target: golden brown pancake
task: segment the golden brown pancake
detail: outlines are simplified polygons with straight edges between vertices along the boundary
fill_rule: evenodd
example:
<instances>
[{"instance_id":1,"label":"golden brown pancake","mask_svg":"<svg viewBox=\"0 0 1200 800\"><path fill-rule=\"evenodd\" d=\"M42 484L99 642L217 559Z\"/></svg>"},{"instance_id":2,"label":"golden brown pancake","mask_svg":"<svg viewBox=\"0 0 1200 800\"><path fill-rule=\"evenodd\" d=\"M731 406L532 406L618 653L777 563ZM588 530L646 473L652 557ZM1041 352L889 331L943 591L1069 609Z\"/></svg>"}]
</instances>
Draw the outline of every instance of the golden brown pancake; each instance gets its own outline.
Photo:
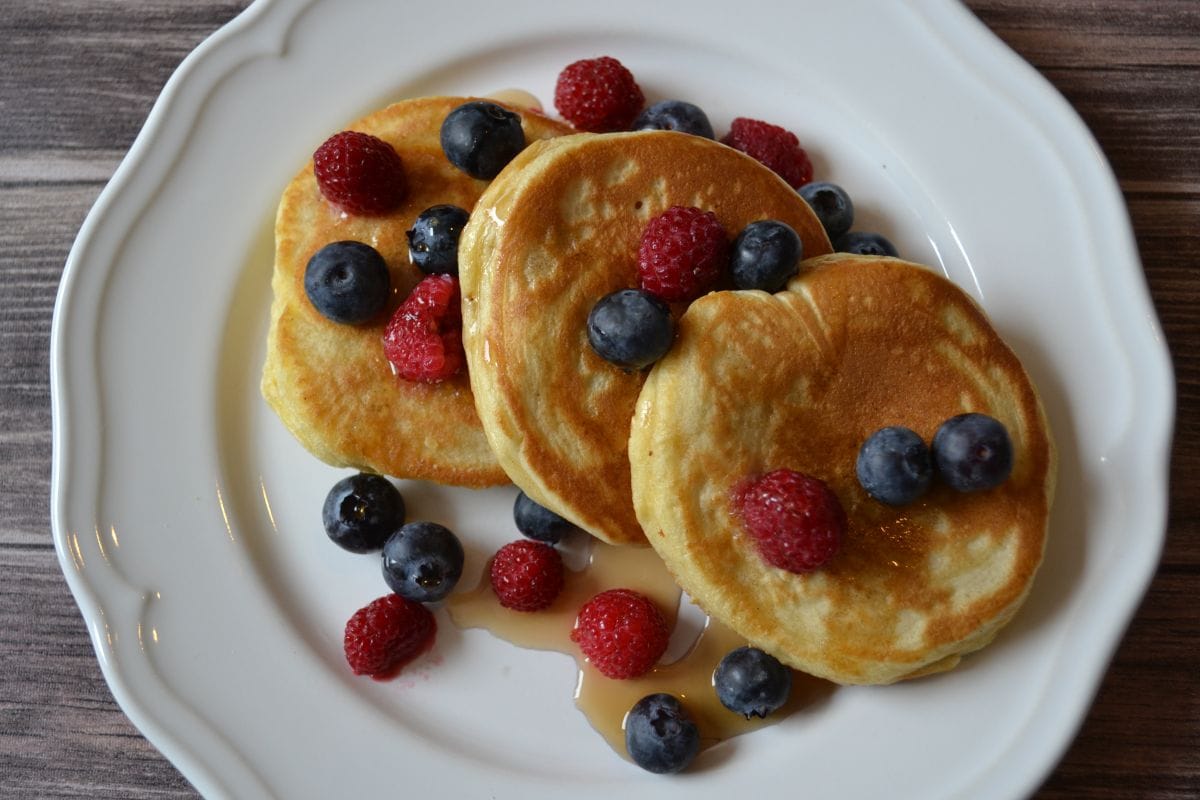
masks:
<instances>
[{"instance_id":1,"label":"golden brown pancake","mask_svg":"<svg viewBox=\"0 0 1200 800\"><path fill-rule=\"evenodd\" d=\"M353 216L345 213L321 197L310 160L284 191L276 219L276 258L272 285L274 296L261 392L296 438L317 457L331 464L396 476L474 487L508 482L488 445L477 417L467 375L460 374L441 384L411 383L395 376L382 351L381 337L390 314L424 275L409 260L406 233L419 213L432 205L448 203L470 210L488 183L467 176L449 163L440 148L440 127L445 116L466 98L437 97L402 101L359 120L347 129L372 134L390 143L402 157L409 192L401 207L384 216ZM302 284L308 259L322 246L341 239L369 243L383 255L390 270L392 294L387 313L373 324L353 326L329 322L309 303ZM570 128L532 112L522 113L527 142L562 134Z\"/></svg>"},{"instance_id":2,"label":"golden brown pancake","mask_svg":"<svg viewBox=\"0 0 1200 800\"><path fill-rule=\"evenodd\" d=\"M1056 468L1055 451L1039 399L1025 371L973 301L951 282L923 267L894 259L836 254L808 261L783 293L721 292L700 299L683 316L675 348L652 369L639 398L630 441L634 501L648 538L681 585L708 612L793 667L841 683L884 683L953 667L961 655L986 645L1023 602L1042 557ZM872 500L857 483L854 466L861 443L878 428L903 424L930 441L938 425L951 416L970 411L992 415L1006 425L1015 449L1011 478L993 490L960 494L937 482L917 503L896 509ZM731 506L731 492L738 483L782 467L823 479L839 497L849 519L844 547L827 565L809 574L795 574L766 564L743 532Z\"/></svg>"},{"instance_id":3,"label":"golden brown pancake","mask_svg":"<svg viewBox=\"0 0 1200 800\"><path fill-rule=\"evenodd\" d=\"M773 217L789 224L799 233L807 255L830 252L830 244L816 216L791 187L753 159L713 141L670 131L566 136L530 146L495 179L480 201L460 240L460 273L463 295L464 341L477 408L493 449L506 472L530 497L612 544L645 542L632 507L627 449L630 420L645 372L627 372L597 357L587 341L586 321L593 304L612 291L637 285L636 252L646 222L676 204L713 211L732 238L749 222Z\"/></svg>"}]
</instances>

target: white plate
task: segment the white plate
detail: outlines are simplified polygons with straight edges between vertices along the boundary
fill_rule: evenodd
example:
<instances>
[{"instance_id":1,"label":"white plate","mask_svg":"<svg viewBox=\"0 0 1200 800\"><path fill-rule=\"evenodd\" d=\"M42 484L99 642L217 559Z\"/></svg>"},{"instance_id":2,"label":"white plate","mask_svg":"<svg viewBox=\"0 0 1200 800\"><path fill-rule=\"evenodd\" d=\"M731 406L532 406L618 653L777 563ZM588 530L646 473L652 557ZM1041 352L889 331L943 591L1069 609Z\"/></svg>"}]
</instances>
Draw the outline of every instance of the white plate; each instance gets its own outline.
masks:
<instances>
[{"instance_id":1,"label":"white plate","mask_svg":"<svg viewBox=\"0 0 1200 800\"><path fill-rule=\"evenodd\" d=\"M815 798L1012 798L1033 791L1067 746L1156 563L1164 536L1168 443L1173 422L1173 380L1120 195L1096 144L1064 101L961 7L950 2L771 2L653 4L630 0L548 6L539 2L388 3L381 0L271 0L257 4L191 54L167 86L141 135L84 225L65 270L53 330L54 463L52 520L61 564L90 629L105 676L127 714L204 794L214 797L317 798L382 795L519 798L722 798L794 787ZM851 189L862 227L888 233L907 257L937 266L982 302L1027 365L1043 394L1061 452L1060 488L1045 567L1023 612L994 645L951 674L888 688L847 688L775 727L706 752L691 774L669 779L648 775L614 755L572 706L574 667L566 656L519 650L480 631L460 633L443 618L436 652L390 684L352 678L342 662L339 637L348 614L383 591L375 558L346 555L323 540L318 507L338 473L318 463L290 439L256 392L269 304L271 214L283 185L322 139L357 116L398 97L524 87L548 101L558 68L579 57L614 54L632 68L652 100L679 95L704 105L721 131L735 114L769 119L795 130L814 156L817 173ZM507 521L512 490L476 493L415 485L407 487L413 517L442 519L468 540L471 571L491 547L515 536Z\"/></svg>"}]
</instances>

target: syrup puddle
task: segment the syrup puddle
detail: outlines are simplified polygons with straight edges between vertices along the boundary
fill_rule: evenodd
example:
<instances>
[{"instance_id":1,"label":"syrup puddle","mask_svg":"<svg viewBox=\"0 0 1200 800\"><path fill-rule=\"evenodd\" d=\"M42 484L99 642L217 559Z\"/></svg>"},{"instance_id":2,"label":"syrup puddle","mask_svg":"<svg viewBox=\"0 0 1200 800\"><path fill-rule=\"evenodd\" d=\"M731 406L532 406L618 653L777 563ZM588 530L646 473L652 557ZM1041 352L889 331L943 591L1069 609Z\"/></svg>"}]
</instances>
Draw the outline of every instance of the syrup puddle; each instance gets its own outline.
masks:
<instances>
[{"instance_id":1,"label":"syrup puddle","mask_svg":"<svg viewBox=\"0 0 1200 800\"><path fill-rule=\"evenodd\" d=\"M460 628L480 628L521 647L567 653L575 658L580 671L575 695L576 705L616 752L627 758L624 740L624 719L628 710L641 698L656 691L673 694L683 702L700 730L702 749L737 735L779 722L795 709L813 700L815 692L824 692L830 684L794 671L791 700L781 709L765 719L747 719L722 707L712 687L712 674L723 655L747 642L722 624L710 618L702 625L694 642L677 660L661 663L640 678L615 680L604 677L584 660L570 637L579 607L596 594L610 588L628 588L646 595L656 603L675 632L667 656L680 651L678 639L687 630L675 630L680 606L681 592L652 548L618 547L594 542L586 568L567 571L564 589L551 607L539 612L516 612L499 606L485 571L476 590L450 596L446 607L454 624Z\"/></svg>"}]
</instances>

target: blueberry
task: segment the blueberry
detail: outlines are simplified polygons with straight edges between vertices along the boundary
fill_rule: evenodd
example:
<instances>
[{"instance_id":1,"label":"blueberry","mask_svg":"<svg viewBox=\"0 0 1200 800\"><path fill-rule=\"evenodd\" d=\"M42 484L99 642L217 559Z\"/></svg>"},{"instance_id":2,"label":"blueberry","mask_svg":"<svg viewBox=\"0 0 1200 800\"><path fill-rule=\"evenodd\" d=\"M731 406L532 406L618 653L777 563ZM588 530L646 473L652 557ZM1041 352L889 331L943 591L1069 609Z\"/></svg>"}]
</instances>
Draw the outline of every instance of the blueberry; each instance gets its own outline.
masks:
<instances>
[{"instance_id":1,"label":"blueberry","mask_svg":"<svg viewBox=\"0 0 1200 800\"><path fill-rule=\"evenodd\" d=\"M566 534L579 529L575 525L552 511L540 505L531 499L522 491L518 495L514 504L513 513L515 524L519 531L528 538L550 544L557 544Z\"/></svg>"},{"instance_id":2,"label":"blueberry","mask_svg":"<svg viewBox=\"0 0 1200 800\"><path fill-rule=\"evenodd\" d=\"M748 646L738 648L728 653L717 666L713 676L713 685L719 700L729 710L749 718L753 716L764 718L784 705L789 698L792 682L791 670L774 657L762 650Z\"/></svg>"},{"instance_id":3,"label":"blueberry","mask_svg":"<svg viewBox=\"0 0 1200 800\"><path fill-rule=\"evenodd\" d=\"M356 324L368 321L384 310L390 291L390 277L385 261L378 251L368 245L353 241L338 241L326 245L316 252L307 263L304 281L305 292L316 310L332 321L345 324Z\"/></svg>"},{"instance_id":4,"label":"blueberry","mask_svg":"<svg viewBox=\"0 0 1200 800\"><path fill-rule=\"evenodd\" d=\"M699 751L699 730L686 710L674 696L662 692L642 697L627 714L625 725L626 751L637 765L650 772L661 774L680 772L690 764Z\"/></svg>"},{"instance_id":5,"label":"blueberry","mask_svg":"<svg viewBox=\"0 0 1200 800\"><path fill-rule=\"evenodd\" d=\"M850 197L840 186L827 182L811 182L799 188L799 194L807 202L821 222L829 238L834 241L849 231L854 219L854 208Z\"/></svg>"},{"instance_id":6,"label":"blueberry","mask_svg":"<svg viewBox=\"0 0 1200 800\"><path fill-rule=\"evenodd\" d=\"M913 502L926 492L932 479L933 467L929 449L922 438L912 430L900 426L884 427L872 434L861 446L856 464L856 472L859 483L868 494L878 501L893 506L902 506Z\"/></svg>"},{"instance_id":7,"label":"blueberry","mask_svg":"<svg viewBox=\"0 0 1200 800\"><path fill-rule=\"evenodd\" d=\"M469 212L457 206L444 204L430 207L420 213L407 233L410 261L426 274L458 274L458 244L461 232L469 218Z\"/></svg>"},{"instance_id":8,"label":"blueberry","mask_svg":"<svg viewBox=\"0 0 1200 800\"><path fill-rule=\"evenodd\" d=\"M945 421L934 435L931 446L934 464L941 479L953 489L964 492L988 489L1003 483L1011 473L1013 462L1013 450L1010 438L1004 425L992 417L975 412L953 417Z\"/></svg>"},{"instance_id":9,"label":"blueberry","mask_svg":"<svg viewBox=\"0 0 1200 800\"><path fill-rule=\"evenodd\" d=\"M757 289L772 292L782 289L789 279L796 274L803 251L802 243L796 232L785 223L774 220L760 220L749 224L739 233L732 246L730 267L734 284L738 289Z\"/></svg>"},{"instance_id":10,"label":"blueberry","mask_svg":"<svg viewBox=\"0 0 1200 800\"><path fill-rule=\"evenodd\" d=\"M494 103L483 101L472 101L457 107L447 115L440 129L440 141L444 154L451 163L473 177L488 180L496 176L506 164L524 148L525 142L520 116Z\"/></svg>"},{"instance_id":11,"label":"blueberry","mask_svg":"<svg viewBox=\"0 0 1200 800\"><path fill-rule=\"evenodd\" d=\"M415 522L405 525L393 533L383 546L382 563L384 580L395 593L415 602L435 602L445 598L454 588L463 572L464 552L459 540L450 530L439 524L430 522Z\"/></svg>"},{"instance_id":12,"label":"blueberry","mask_svg":"<svg viewBox=\"0 0 1200 800\"><path fill-rule=\"evenodd\" d=\"M669 350L674 338L674 326L669 307L654 295L639 289L625 289L608 294L596 303L589 315L587 325L588 339L595 352L603 358L619 366L635 369L643 368L658 360Z\"/></svg>"},{"instance_id":13,"label":"blueberry","mask_svg":"<svg viewBox=\"0 0 1200 800\"><path fill-rule=\"evenodd\" d=\"M711 139L715 139L714 130L705 112L696 105L681 100L664 100L643 110L633 123L632 130L668 130L691 134Z\"/></svg>"},{"instance_id":14,"label":"blueberry","mask_svg":"<svg viewBox=\"0 0 1200 800\"><path fill-rule=\"evenodd\" d=\"M877 233L852 231L844 234L836 239L834 246L835 251L861 255L884 256L898 257L898 252L892 243L885 237Z\"/></svg>"},{"instance_id":15,"label":"blueberry","mask_svg":"<svg viewBox=\"0 0 1200 800\"><path fill-rule=\"evenodd\" d=\"M324 501L322 514L325 531L331 540L350 552L363 553L380 550L389 536L404 523L406 508L401 494L392 483L380 475L361 473L340 480L331 488Z\"/></svg>"}]
</instances>

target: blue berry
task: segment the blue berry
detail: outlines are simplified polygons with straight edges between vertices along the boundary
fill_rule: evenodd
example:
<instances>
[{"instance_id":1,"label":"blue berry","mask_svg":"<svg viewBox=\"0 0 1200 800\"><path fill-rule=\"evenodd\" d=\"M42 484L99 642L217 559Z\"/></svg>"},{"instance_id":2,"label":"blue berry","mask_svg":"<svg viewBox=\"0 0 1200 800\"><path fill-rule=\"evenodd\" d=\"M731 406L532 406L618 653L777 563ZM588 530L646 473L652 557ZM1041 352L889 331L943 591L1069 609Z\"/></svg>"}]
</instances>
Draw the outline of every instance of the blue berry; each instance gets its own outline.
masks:
<instances>
[{"instance_id":1,"label":"blue berry","mask_svg":"<svg viewBox=\"0 0 1200 800\"><path fill-rule=\"evenodd\" d=\"M526 145L520 116L494 103L483 101L472 101L459 106L448 114L440 129L440 141L444 154L452 164L473 177L488 180L496 176Z\"/></svg>"},{"instance_id":2,"label":"blue berry","mask_svg":"<svg viewBox=\"0 0 1200 800\"><path fill-rule=\"evenodd\" d=\"M797 274L799 262L803 253L802 243L797 233L785 223L775 220L760 220L749 224L739 233L732 247L730 267L734 284L738 289L757 289L772 292L782 289L789 279Z\"/></svg>"},{"instance_id":3,"label":"blue berry","mask_svg":"<svg viewBox=\"0 0 1200 800\"><path fill-rule=\"evenodd\" d=\"M323 522L326 533L332 541L348 551L362 553L380 550L389 536L404 524L406 509L402 496L392 483L380 475L360 473L338 481L327 494L322 510Z\"/></svg>"},{"instance_id":4,"label":"blue berry","mask_svg":"<svg viewBox=\"0 0 1200 800\"><path fill-rule=\"evenodd\" d=\"M639 370L657 361L669 350L674 338L674 325L668 305L648 292L637 289L624 289L607 295L597 302L588 316L587 329L589 342L598 355L616 365Z\"/></svg>"},{"instance_id":5,"label":"blue berry","mask_svg":"<svg viewBox=\"0 0 1200 800\"><path fill-rule=\"evenodd\" d=\"M445 526L430 522L414 522L399 528L384 544L382 556L383 575L386 583L398 595L417 602L435 602L445 598L454 588L463 572L464 552L459 539Z\"/></svg>"},{"instance_id":6,"label":"blue berry","mask_svg":"<svg viewBox=\"0 0 1200 800\"><path fill-rule=\"evenodd\" d=\"M353 241L339 241L325 245L312 256L306 266L304 284L306 294L317 311L330 320L344 324L357 324L371 320L384 309L390 292L390 277L386 263L381 254L369 245Z\"/></svg>"},{"instance_id":7,"label":"blue berry","mask_svg":"<svg viewBox=\"0 0 1200 800\"><path fill-rule=\"evenodd\" d=\"M691 134L711 139L715 138L714 130L705 112L696 105L681 100L664 100L643 110L633 123L632 130L668 130Z\"/></svg>"},{"instance_id":8,"label":"blue berry","mask_svg":"<svg viewBox=\"0 0 1200 800\"><path fill-rule=\"evenodd\" d=\"M834 241L834 251L863 255L897 257L898 252L892 243L885 237L877 233L852 231L842 235Z\"/></svg>"},{"instance_id":9,"label":"blue berry","mask_svg":"<svg viewBox=\"0 0 1200 800\"><path fill-rule=\"evenodd\" d=\"M528 538L550 544L556 544L566 535L578 529L575 525L554 512L535 502L522 491L516 497L513 511L514 521L519 531Z\"/></svg>"},{"instance_id":10,"label":"blue berry","mask_svg":"<svg viewBox=\"0 0 1200 800\"><path fill-rule=\"evenodd\" d=\"M467 211L455 205L444 204L430 207L420 213L407 233L410 260L425 274L458 274L458 245L461 232L470 217Z\"/></svg>"},{"instance_id":11,"label":"blue berry","mask_svg":"<svg viewBox=\"0 0 1200 800\"><path fill-rule=\"evenodd\" d=\"M840 186L827 182L814 182L803 185L798 191L802 198L807 202L821 222L830 240L836 240L848 231L852 227L854 216L854 208L850 197Z\"/></svg>"},{"instance_id":12,"label":"blue berry","mask_svg":"<svg viewBox=\"0 0 1200 800\"><path fill-rule=\"evenodd\" d=\"M713 678L713 685L719 700L728 710L742 715L748 719L753 716L764 718L784 705L789 698L792 682L791 670L774 657L762 650L748 646L738 648L728 653L717 666Z\"/></svg>"},{"instance_id":13,"label":"blue berry","mask_svg":"<svg viewBox=\"0 0 1200 800\"><path fill-rule=\"evenodd\" d=\"M625 734L627 752L636 764L646 770L658 774L677 773L687 767L698 753L700 740L698 728L680 702L673 695L656 693L644 697L635 704L626 717Z\"/></svg>"},{"instance_id":14,"label":"blue berry","mask_svg":"<svg viewBox=\"0 0 1200 800\"><path fill-rule=\"evenodd\" d=\"M856 474L861 487L877 501L893 506L900 506L912 503L927 491L932 479L933 469L929 448L918 434L904 426L884 427L872 434L861 446L856 464Z\"/></svg>"},{"instance_id":15,"label":"blue berry","mask_svg":"<svg viewBox=\"0 0 1200 800\"><path fill-rule=\"evenodd\" d=\"M944 422L934 435L931 446L934 463L941 480L955 490L966 492L992 488L1004 482L1010 475L1013 463L1013 448L1008 432L1003 424L990 416L976 413L969 413L953 417Z\"/></svg>"}]
</instances>

